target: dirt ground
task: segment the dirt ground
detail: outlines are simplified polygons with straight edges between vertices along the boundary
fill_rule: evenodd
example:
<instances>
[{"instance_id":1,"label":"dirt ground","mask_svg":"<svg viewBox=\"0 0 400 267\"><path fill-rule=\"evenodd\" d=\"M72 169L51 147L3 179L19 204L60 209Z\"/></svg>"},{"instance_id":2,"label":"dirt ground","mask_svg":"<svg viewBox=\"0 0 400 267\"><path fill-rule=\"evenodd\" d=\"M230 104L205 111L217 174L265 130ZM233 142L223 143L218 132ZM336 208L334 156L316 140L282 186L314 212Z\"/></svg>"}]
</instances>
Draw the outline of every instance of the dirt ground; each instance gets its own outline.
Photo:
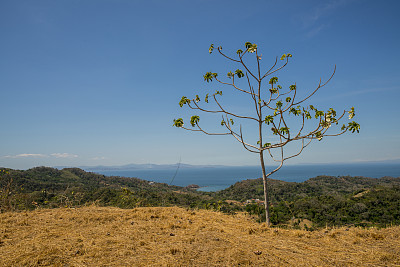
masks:
<instances>
[{"instance_id":1,"label":"dirt ground","mask_svg":"<svg viewBox=\"0 0 400 267\"><path fill-rule=\"evenodd\" d=\"M340 228L336 229L323 229L316 231L293 230L274 228L269 228L264 224L257 223L244 214L230 215L204 210L189 210L177 207L122 209L115 208L85 207L74 209L46 209L27 212L12 212L0 214L0 266L400 266L400 226L383 229Z\"/></svg>"}]
</instances>

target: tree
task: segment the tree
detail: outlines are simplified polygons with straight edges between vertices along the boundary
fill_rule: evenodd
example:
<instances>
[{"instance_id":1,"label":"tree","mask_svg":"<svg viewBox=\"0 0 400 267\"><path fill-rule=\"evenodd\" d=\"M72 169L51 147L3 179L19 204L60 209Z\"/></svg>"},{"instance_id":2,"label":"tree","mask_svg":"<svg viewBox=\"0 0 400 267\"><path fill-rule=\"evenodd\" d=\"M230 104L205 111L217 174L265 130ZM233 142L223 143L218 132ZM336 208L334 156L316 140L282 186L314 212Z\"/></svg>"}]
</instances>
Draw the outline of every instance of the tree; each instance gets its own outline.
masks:
<instances>
[{"instance_id":1,"label":"tree","mask_svg":"<svg viewBox=\"0 0 400 267\"><path fill-rule=\"evenodd\" d=\"M257 44L246 42L244 51L240 49L236 52L236 56L232 57L222 52L222 47L218 46L217 50L223 57L244 69L238 69L228 72L225 80L220 79L218 73L208 72L203 76L206 83L215 81L245 95L249 96L250 105L254 105L254 112L252 116L234 113L225 109L219 100L222 96L222 91L217 91L210 96L215 103L213 108L205 108L199 104L201 98L197 95L192 99L183 96L179 103L180 107L186 105L191 109L209 113L218 113L222 114L221 126L225 128L225 132L217 133L205 131L199 124L200 118L197 114L190 117L191 128L186 127L182 118L174 119L173 126L192 131L196 131L211 135L232 135L248 151L259 155L263 178L265 211L266 211L266 223L270 225L270 214L267 178L281 168L286 160L297 156L315 139L321 141L324 137L341 135L347 132L359 132L360 125L353 121L343 125L340 130L332 134L327 134L328 130L336 127L348 112L349 120L355 116L354 107L338 116L337 112L331 107L326 111L319 110L312 105L303 106L306 101L329 82L335 74L336 66L330 78L324 83L320 80L318 86L301 100L296 99L298 90L295 83L284 89L278 82L278 77L272 75L283 69L289 62L292 54L283 54L279 60L283 63L278 64L278 56L274 64L263 74L260 63L261 57L258 52ZM249 142L243 138L242 123L234 125L234 118L240 120L248 120L256 122L258 136L256 142ZM278 166L267 173L265 166L264 152L268 154L273 161L278 162ZM284 148L291 142L300 143L298 150L288 156L284 155ZM251 56L255 57L255 63L252 67L244 61L245 56ZM209 94L205 94L204 103L209 104ZM213 43L209 49L209 53L213 53L214 47ZM245 78L245 83L237 84L241 78ZM306 121L313 122L311 129ZM269 78L267 85L264 80ZM264 137L269 138L266 142ZM241 86L246 85L245 89ZM277 155L274 151L278 150Z\"/></svg>"},{"instance_id":2,"label":"tree","mask_svg":"<svg viewBox=\"0 0 400 267\"><path fill-rule=\"evenodd\" d=\"M9 211L13 209L12 196L14 192L13 191L13 180L11 176L7 170L5 169L0 169L0 213L5 211Z\"/></svg>"}]
</instances>

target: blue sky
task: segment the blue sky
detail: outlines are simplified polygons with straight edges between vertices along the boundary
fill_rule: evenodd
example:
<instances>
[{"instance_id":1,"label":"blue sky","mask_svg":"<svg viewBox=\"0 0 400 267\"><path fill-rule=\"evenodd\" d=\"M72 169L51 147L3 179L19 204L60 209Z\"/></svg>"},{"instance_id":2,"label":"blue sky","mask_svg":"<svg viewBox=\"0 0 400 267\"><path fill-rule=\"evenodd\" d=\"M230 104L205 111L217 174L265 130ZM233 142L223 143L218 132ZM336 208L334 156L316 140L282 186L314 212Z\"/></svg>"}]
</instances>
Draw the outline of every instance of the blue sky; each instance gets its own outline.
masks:
<instances>
[{"instance_id":1,"label":"blue sky","mask_svg":"<svg viewBox=\"0 0 400 267\"><path fill-rule=\"evenodd\" d=\"M173 119L181 117L188 119L192 114L203 115L178 106L181 96L203 95L217 89L226 91L226 107L240 110L248 105L241 95L229 95L230 88L204 82L202 75L208 71L223 73L236 67L217 54L208 55L209 44L221 45L226 53L233 53L248 41L257 44L266 68L272 64L276 57L288 52L294 55L290 63L279 75L280 81L287 85L295 82L304 95L318 84L320 78L328 79L336 63L337 69L334 79L307 103L325 109L332 107L340 111L354 106L356 110L355 120L361 124L361 132L314 142L298 157L288 162L292 164L309 163L352 162L400 159L398 103L400 96L400 32L399 1L338 0L334 1L211 1L207 0L181 1L88 0L32 1L1 0L0 5L0 100L0 166L23 169L39 165L52 166L117 165L132 163L150 163L167 164L181 162L192 164L258 165L257 156L246 151L231 137L206 136L171 127ZM206 128L220 122L220 117L202 116L201 123ZM251 139L256 129L246 124L245 134Z\"/></svg>"}]
</instances>

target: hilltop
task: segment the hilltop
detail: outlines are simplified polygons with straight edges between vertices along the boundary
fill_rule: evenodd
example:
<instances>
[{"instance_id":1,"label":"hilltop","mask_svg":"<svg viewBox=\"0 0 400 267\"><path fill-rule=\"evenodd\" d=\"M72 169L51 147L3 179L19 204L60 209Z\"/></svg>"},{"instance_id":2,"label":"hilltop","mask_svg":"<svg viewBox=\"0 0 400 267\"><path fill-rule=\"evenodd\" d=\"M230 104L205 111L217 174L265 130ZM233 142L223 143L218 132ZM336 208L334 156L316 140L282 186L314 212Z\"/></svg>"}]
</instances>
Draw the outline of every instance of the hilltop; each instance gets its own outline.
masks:
<instances>
[{"instance_id":1,"label":"hilltop","mask_svg":"<svg viewBox=\"0 0 400 267\"><path fill-rule=\"evenodd\" d=\"M391 227L383 229L339 228L332 228L315 231L294 230L275 228L267 228L265 224L255 223L252 218L242 213L229 215L214 211L185 209L176 207L153 207L129 209L93 206L80 208L42 209L26 212L7 212L0 215L0 265L5 266L189 266L356 266L394 266L400 264L400 227Z\"/></svg>"}]
</instances>

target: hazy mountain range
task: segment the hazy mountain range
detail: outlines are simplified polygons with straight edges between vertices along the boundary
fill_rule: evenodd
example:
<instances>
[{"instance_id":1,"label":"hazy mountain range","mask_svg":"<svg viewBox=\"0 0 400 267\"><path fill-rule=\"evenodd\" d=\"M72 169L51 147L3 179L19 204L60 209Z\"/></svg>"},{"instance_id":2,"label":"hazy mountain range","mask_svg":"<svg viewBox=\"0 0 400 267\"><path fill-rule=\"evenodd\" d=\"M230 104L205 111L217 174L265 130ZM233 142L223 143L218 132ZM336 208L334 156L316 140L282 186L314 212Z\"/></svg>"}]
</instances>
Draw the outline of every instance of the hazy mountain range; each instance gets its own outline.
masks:
<instances>
[{"instance_id":1,"label":"hazy mountain range","mask_svg":"<svg viewBox=\"0 0 400 267\"><path fill-rule=\"evenodd\" d=\"M178 164L180 169L181 168L216 168L227 167L229 166L219 165L194 165L181 163L181 164L175 163L177 164L153 164L149 163L147 164L129 164L125 165L107 166L102 165L94 166L79 166L78 168L82 169L86 171L109 171L122 170L126 171L133 170L163 170L174 169L178 168ZM56 166L55 168L59 169L68 168L67 166Z\"/></svg>"},{"instance_id":2,"label":"hazy mountain range","mask_svg":"<svg viewBox=\"0 0 400 267\"><path fill-rule=\"evenodd\" d=\"M113 171L122 170L126 171L133 170L164 170L175 169L179 167L183 169L194 168L216 168L231 167L233 166L221 165L195 165L182 163L168 164L154 164L150 163L144 164L137 164L131 163L133 164L119 165L107 166L103 165L91 166L79 166L77 167L87 171ZM400 159L393 159L395 160L373 161L356 162L346 163L327 163L305 164L299 164L302 165L352 165L352 164L356 165L371 164L371 165L376 164L400 164ZM53 168L61 169L70 167L72 166L56 166ZM258 166L257 164L253 166Z\"/></svg>"}]
</instances>

